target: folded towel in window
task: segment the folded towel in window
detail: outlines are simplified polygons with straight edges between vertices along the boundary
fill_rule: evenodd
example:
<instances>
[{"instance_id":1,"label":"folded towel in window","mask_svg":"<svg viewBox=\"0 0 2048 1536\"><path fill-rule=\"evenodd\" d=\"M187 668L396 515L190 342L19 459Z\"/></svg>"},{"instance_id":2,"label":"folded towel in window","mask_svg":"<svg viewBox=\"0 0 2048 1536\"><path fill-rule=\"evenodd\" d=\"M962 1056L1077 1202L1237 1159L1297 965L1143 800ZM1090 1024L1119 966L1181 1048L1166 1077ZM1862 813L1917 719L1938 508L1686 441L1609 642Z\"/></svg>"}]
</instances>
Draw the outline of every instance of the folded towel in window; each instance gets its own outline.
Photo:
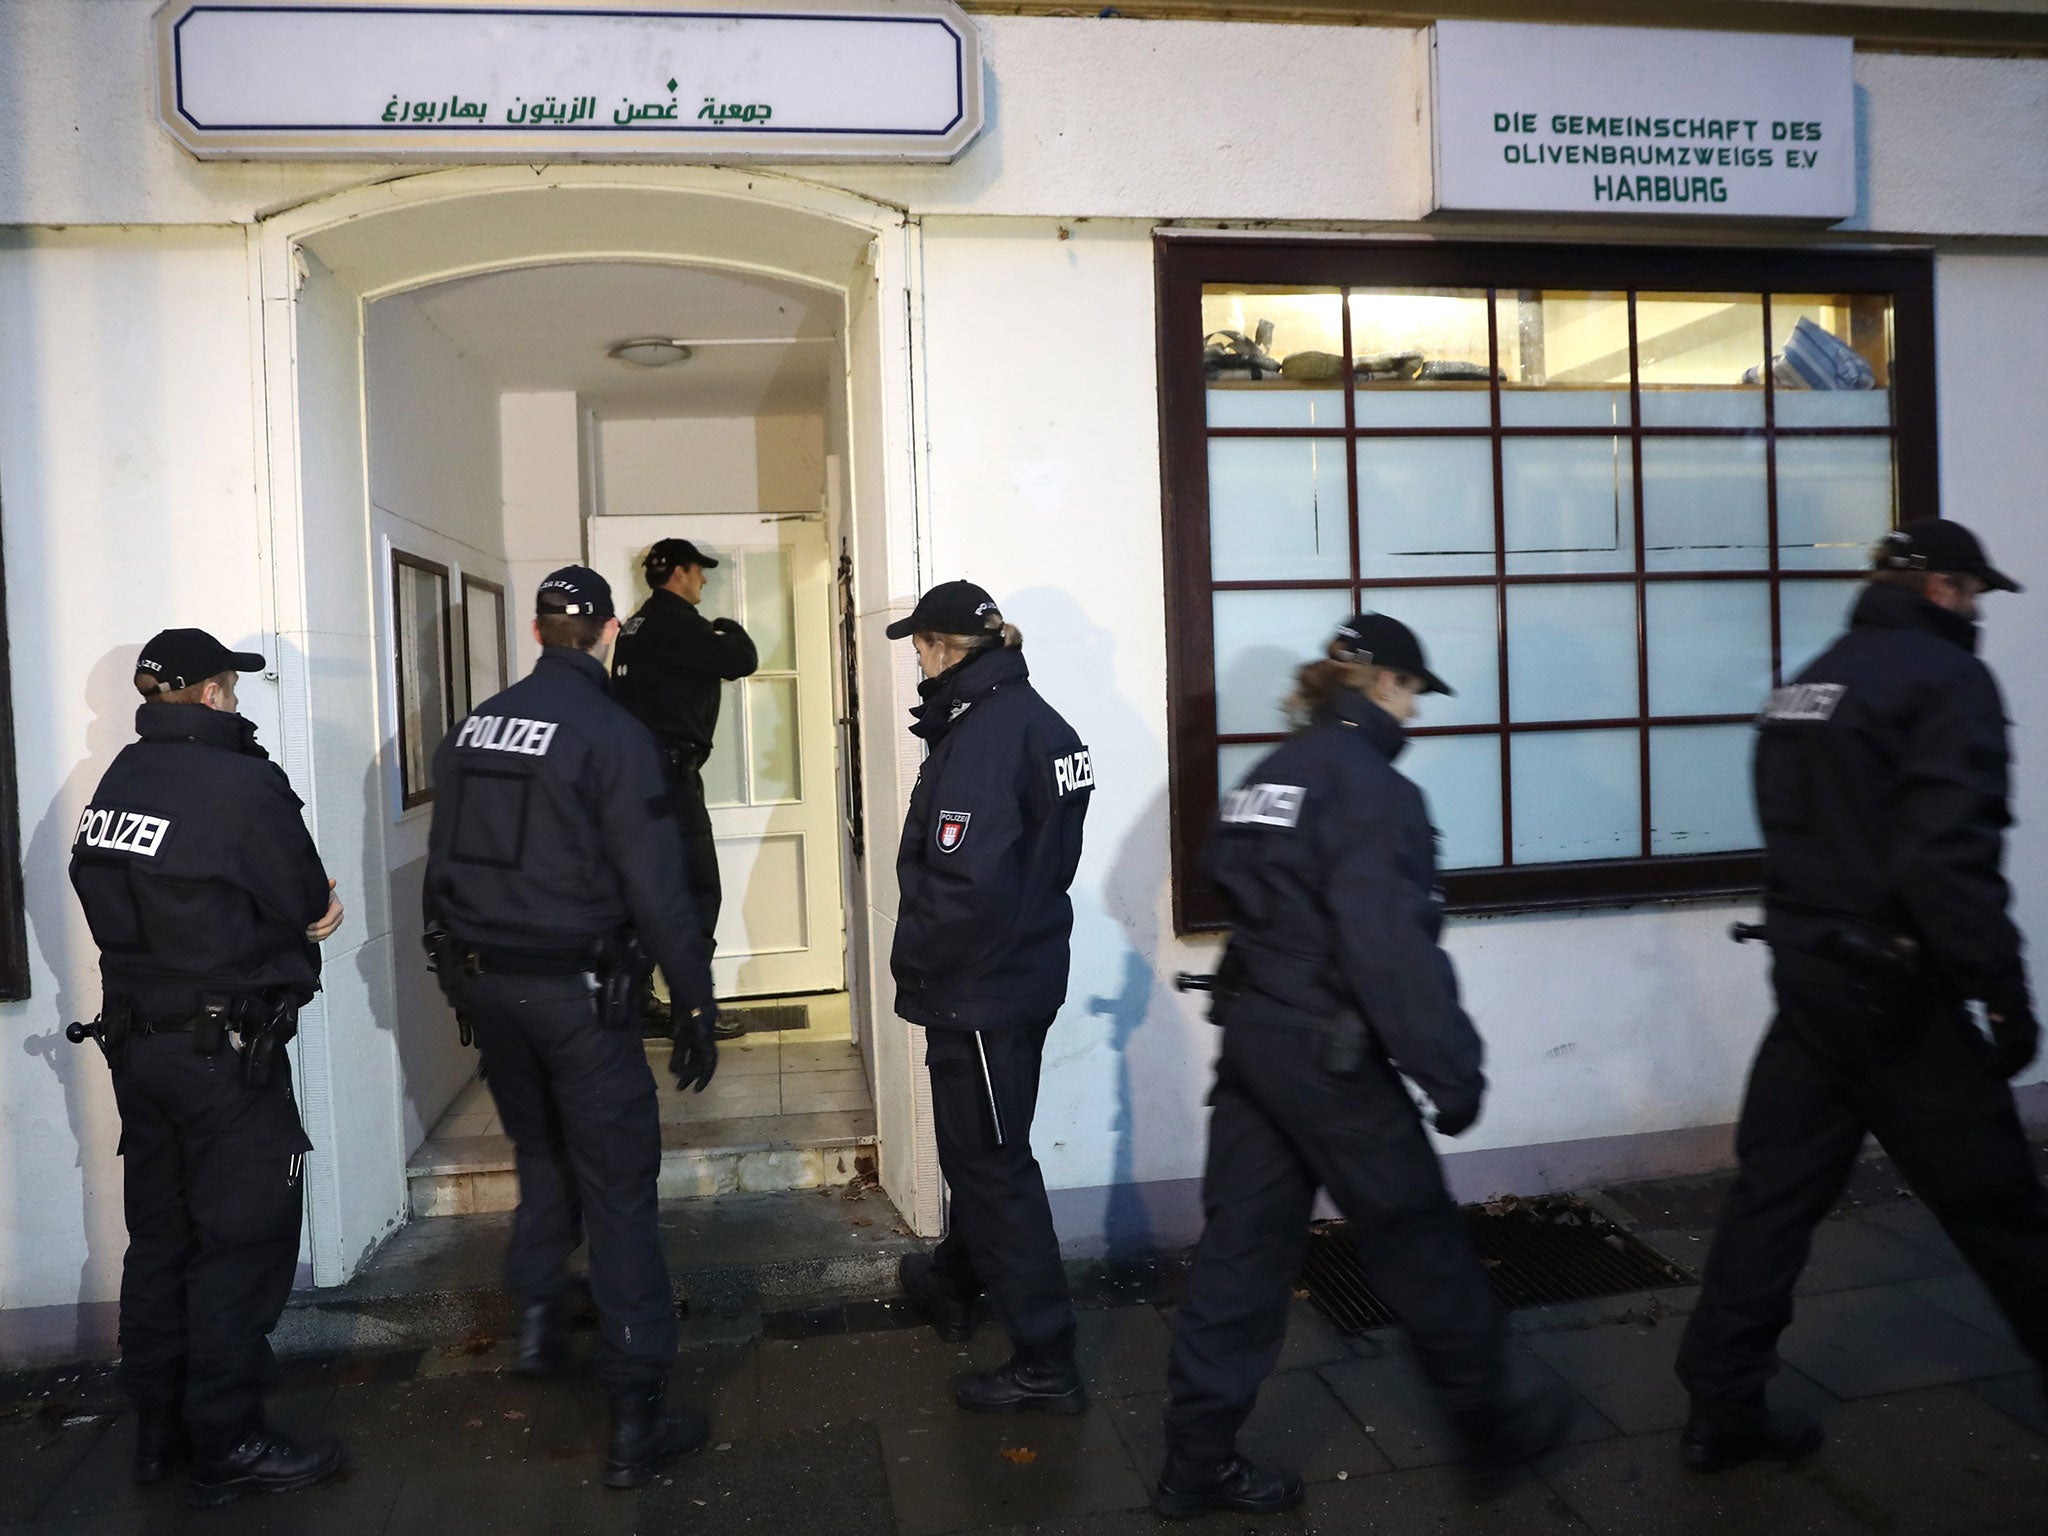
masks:
<instances>
[{"instance_id":1,"label":"folded towel in window","mask_svg":"<svg viewBox=\"0 0 2048 1536\"><path fill-rule=\"evenodd\" d=\"M1807 317L1802 317L1796 325L1782 355L1783 364L1796 374L1806 388L1818 390L1868 390L1875 387L1875 373L1870 363L1852 347Z\"/></svg>"}]
</instances>

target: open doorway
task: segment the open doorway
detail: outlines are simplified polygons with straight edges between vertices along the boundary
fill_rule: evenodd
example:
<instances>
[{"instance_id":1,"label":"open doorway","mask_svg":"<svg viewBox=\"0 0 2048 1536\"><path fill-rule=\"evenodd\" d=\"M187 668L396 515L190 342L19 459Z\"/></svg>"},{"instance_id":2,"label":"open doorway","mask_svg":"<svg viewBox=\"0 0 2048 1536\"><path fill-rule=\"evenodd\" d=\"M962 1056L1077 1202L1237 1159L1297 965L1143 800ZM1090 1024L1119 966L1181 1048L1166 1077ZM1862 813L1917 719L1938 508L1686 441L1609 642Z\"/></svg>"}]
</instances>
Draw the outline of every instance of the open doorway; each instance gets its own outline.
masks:
<instances>
[{"instance_id":1,"label":"open doorway","mask_svg":"<svg viewBox=\"0 0 2048 1536\"><path fill-rule=\"evenodd\" d=\"M664 1198L819 1187L873 1171L877 1138L873 1092L848 985L846 809L855 742L841 732L846 673L835 551L850 542L843 520L847 416L833 405L846 380L844 297L826 288L712 268L606 261L531 265L429 284L368 303L363 327L372 544L387 741L380 791L391 910L398 933L416 932L436 745L455 720L536 659L527 606L540 576L562 563L590 563L610 579L622 617L649 599L640 561L655 539L684 536L716 559L699 611L743 624L760 654L755 673L726 683L705 779L724 890L714 971L721 1003L748 1031L723 1049L720 1073L703 1095L678 1093L665 1075L666 1044L649 1041L661 1094L664 1146ZM512 1148L433 982L401 952L396 989L409 1207L415 1217L505 1210L517 1200ZM674 342L654 367L613 356L620 342L653 336Z\"/></svg>"}]
</instances>

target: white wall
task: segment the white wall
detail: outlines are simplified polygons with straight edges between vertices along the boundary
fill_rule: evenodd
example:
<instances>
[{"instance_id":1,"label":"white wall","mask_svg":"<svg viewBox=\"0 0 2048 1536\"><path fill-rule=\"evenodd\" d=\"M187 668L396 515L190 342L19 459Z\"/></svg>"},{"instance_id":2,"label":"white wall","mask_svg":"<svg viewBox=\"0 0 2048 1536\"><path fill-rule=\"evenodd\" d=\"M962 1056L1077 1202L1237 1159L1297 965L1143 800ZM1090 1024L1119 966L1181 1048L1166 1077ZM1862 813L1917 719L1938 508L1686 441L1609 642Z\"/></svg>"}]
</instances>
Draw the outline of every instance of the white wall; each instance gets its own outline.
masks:
<instances>
[{"instance_id":1,"label":"white wall","mask_svg":"<svg viewBox=\"0 0 2048 1536\"><path fill-rule=\"evenodd\" d=\"M796 173L922 213L1250 220L1407 221L1425 211L1428 136L1419 30L982 15L990 128L951 166L812 166ZM155 124L150 20L159 0L5 0L0 5L0 223L239 222L337 190L409 173L409 167L194 162ZM1862 211L1848 227L1895 233L2048 235L2048 158L2036 152L2048 72L2046 59L1950 58L1899 53L1859 55L1855 68L1869 151Z\"/></svg>"},{"instance_id":2,"label":"white wall","mask_svg":"<svg viewBox=\"0 0 2048 1536\"><path fill-rule=\"evenodd\" d=\"M480 372L431 324L412 298L400 294L367 306L363 341L368 421L372 559L376 562L382 742L376 766L384 816L382 833L388 881L396 1015L390 1024L398 1059L399 1111L405 1149L415 1150L477 1068L476 1054L465 1046L420 948L422 883L433 805L403 809L396 710L395 627L390 569L393 551L402 551L448 568L450 603L458 605L452 636L456 712L463 698L463 575L507 585L504 510L500 488L499 395Z\"/></svg>"},{"instance_id":3,"label":"white wall","mask_svg":"<svg viewBox=\"0 0 2048 1536\"><path fill-rule=\"evenodd\" d=\"M0 232L0 464L32 998L0 1009L0 1310L71 1305L114 1297L123 1245L116 1118L106 1071L96 1051L64 1042L62 1025L98 1011L97 957L65 876L72 828L98 779L133 732L132 660L143 641L163 626L201 625L235 648L267 648L266 528L258 512L245 239L239 230ZM242 681L242 707L276 749L275 688L259 675Z\"/></svg>"},{"instance_id":4,"label":"white wall","mask_svg":"<svg viewBox=\"0 0 2048 1536\"><path fill-rule=\"evenodd\" d=\"M514 639L509 668L514 679L528 674L539 657L539 646L532 633L533 602L540 582L551 570L583 561L584 474L581 443L582 420L576 395L568 392L504 393L500 401L502 524L508 568L507 599Z\"/></svg>"},{"instance_id":5,"label":"white wall","mask_svg":"<svg viewBox=\"0 0 2048 1536\"><path fill-rule=\"evenodd\" d=\"M728 417L599 418L597 422L597 512L609 516L660 516L820 510L824 484L825 426L823 416L813 414Z\"/></svg>"}]
</instances>

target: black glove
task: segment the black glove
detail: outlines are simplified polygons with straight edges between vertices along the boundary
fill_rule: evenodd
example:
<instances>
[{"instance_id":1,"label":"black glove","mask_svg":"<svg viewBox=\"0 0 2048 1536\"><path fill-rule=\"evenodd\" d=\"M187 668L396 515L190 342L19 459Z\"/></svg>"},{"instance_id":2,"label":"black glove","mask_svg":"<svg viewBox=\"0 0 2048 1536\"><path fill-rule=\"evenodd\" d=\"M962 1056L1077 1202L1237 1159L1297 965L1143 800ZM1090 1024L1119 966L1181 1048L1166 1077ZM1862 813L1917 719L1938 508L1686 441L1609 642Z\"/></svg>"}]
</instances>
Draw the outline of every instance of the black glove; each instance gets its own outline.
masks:
<instances>
[{"instance_id":1,"label":"black glove","mask_svg":"<svg viewBox=\"0 0 2048 1536\"><path fill-rule=\"evenodd\" d=\"M1457 1137L1472 1126L1480 1116L1481 1096L1475 1093L1468 1098L1460 1098L1448 1103L1438 1104L1432 1118L1432 1125L1439 1133L1448 1137Z\"/></svg>"},{"instance_id":2,"label":"black glove","mask_svg":"<svg viewBox=\"0 0 2048 1536\"><path fill-rule=\"evenodd\" d=\"M2010 1079L2026 1069L2035 1059L2039 1042L2039 1027L2028 996L2023 989L2014 997L1987 1005L1986 1014L1991 1033L1990 1057L1993 1068L2002 1078Z\"/></svg>"},{"instance_id":3,"label":"black glove","mask_svg":"<svg viewBox=\"0 0 2048 1536\"><path fill-rule=\"evenodd\" d=\"M689 1087L701 1093L712 1079L716 1069L718 1051L713 1029L717 1016L716 1004L708 1004L685 1013L673 1005L674 1031L669 1070L675 1075L679 1088Z\"/></svg>"}]
</instances>

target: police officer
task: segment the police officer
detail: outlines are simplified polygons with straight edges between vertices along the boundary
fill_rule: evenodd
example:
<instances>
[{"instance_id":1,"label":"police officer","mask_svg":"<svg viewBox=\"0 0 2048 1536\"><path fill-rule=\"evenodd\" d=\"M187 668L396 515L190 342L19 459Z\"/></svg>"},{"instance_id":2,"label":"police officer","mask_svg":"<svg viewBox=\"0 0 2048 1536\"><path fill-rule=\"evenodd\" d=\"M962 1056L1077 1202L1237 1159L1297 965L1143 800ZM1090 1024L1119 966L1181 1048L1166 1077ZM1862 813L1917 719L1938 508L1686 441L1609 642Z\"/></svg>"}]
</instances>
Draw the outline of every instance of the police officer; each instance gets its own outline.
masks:
<instances>
[{"instance_id":1,"label":"police officer","mask_svg":"<svg viewBox=\"0 0 2048 1536\"><path fill-rule=\"evenodd\" d=\"M892 639L912 638L924 678L912 730L930 749L913 792L897 860L899 908L892 958L898 1015L924 1028L938 1156L951 1193L951 1230L932 1255L907 1257L899 1268L905 1293L950 1341L969 1338L984 1288L1013 1346L1013 1359L995 1371L965 1373L955 1381L955 1401L969 1411L1081 1413L1088 1401L1074 1361L1075 1321L1043 1181L1029 1141L1046 1036L1066 996L1072 916L1070 897L1094 775L1089 752L1069 725L1032 689L1019 635L983 588L959 580L935 587L885 633Z\"/></svg>"},{"instance_id":2,"label":"police officer","mask_svg":"<svg viewBox=\"0 0 2048 1536\"><path fill-rule=\"evenodd\" d=\"M2019 591L1962 525L1933 519L1909 523L1883 541L1846 633L1790 684L1774 691L1760 718L1753 776L1767 859L1765 914L1777 1010L1752 1067L1737 1136L1738 1167L1677 1363L1694 1405L1681 1447L1689 1466L1711 1472L1757 1457L1795 1458L1819 1448L1821 1428L1801 1415L1767 1410L1764 1396L1814 1228L1840 1196L1867 1134L1873 1133L1979 1274L2036 1364L2048 1364L2048 1197L2034 1171L2007 1081L2034 1059L2038 1032L2000 860L2007 812L2007 739L2000 692L1976 650L1976 600L1988 590Z\"/></svg>"},{"instance_id":3,"label":"police officer","mask_svg":"<svg viewBox=\"0 0 2048 1536\"><path fill-rule=\"evenodd\" d=\"M1360 614L1341 626L1323 658L1300 668L1289 710L1297 731L1225 798L1210 836L1207 871L1228 904L1232 933L1218 978L1213 1020L1222 1026L1204 1188L1206 1223L1174 1329L1165 1420L1168 1458L1153 1499L1156 1512L1177 1519L1217 1508L1257 1514L1290 1508L1304 1496L1300 1477L1259 1468L1237 1454L1234 1441L1279 1353L1317 1189L1326 1189L1352 1225L1368 1284L1408 1328L1425 1375L1451 1417L1476 1473L1502 1474L1557 1442L1568 1410L1562 1395L1519 1396L1508 1384L1506 1323L1402 1077L1429 1095L1437 1131L1455 1137L1475 1123L1484 1089L1481 1041L1460 1005L1453 969L1440 948L1432 831L1422 793L1393 767L1420 693L1447 693L1409 628L1387 615Z\"/></svg>"},{"instance_id":4,"label":"police officer","mask_svg":"<svg viewBox=\"0 0 2048 1536\"><path fill-rule=\"evenodd\" d=\"M708 944L713 943L723 892L701 771L711 752L721 703L722 683L751 675L758 667L757 647L741 625L728 617L707 620L700 611L708 572L720 563L683 538L666 538L649 547L642 566L651 592L647 601L621 628L613 664L614 696L655 734L684 830L688 878L696 911ZM721 1039L743 1032L743 1022L718 1026Z\"/></svg>"},{"instance_id":5,"label":"police officer","mask_svg":"<svg viewBox=\"0 0 2048 1536\"><path fill-rule=\"evenodd\" d=\"M435 758L436 797L424 894L429 946L444 987L475 1031L487 1080L515 1150L520 1192L506 1263L507 1282L523 1308L515 1370L530 1376L551 1375L559 1360L572 1250L588 1236L590 1288L601 1322L595 1372L611 1398L608 1486L637 1487L666 1459L701 1447L709 1430L701 1414L666 1406L666 1381L677 1343L675 1313L656 1222L661 1140L655 1085L638 1028L639 944L669 971L677 997L673 1072L701 1092L717 1065L708 953L683 874L682 839L652 735L609 697L603 654L618 632L610 588L593 570L571 565L540 583L534 631L543 653L530 676L481 704L443 740Z\"/></svg>"},{"instance_id":6,"label":"police officer","mask_svg":"<svg viewBox=\"0 0 2048 1536\"><path fill-rule=\"evenodd\" d=\"M236 674L266 666L260 654L232 652L201 629L171 629L154 636L137 659L137 741L123 749L100 782L76 830L70 874L102 958L103 1010L89 1030L108 1056L121 1123L127 1246L120 1299L120 1380L139 1413L133 1480L152 1484L190 1455L192 1504L224 1504L249 1491L285 1492L314 1484L341 1466L344 1450L335 1439L295 1441L265 1426L263 1400L278 1378L268 1340L292 1288L301 1233L303 1156L311 1149L297 1112L285 1050L300 1007L319 989L319 943L338 928L343 912L301 817L302 803L237 711Z\"/></svg>"}]
</instances>

